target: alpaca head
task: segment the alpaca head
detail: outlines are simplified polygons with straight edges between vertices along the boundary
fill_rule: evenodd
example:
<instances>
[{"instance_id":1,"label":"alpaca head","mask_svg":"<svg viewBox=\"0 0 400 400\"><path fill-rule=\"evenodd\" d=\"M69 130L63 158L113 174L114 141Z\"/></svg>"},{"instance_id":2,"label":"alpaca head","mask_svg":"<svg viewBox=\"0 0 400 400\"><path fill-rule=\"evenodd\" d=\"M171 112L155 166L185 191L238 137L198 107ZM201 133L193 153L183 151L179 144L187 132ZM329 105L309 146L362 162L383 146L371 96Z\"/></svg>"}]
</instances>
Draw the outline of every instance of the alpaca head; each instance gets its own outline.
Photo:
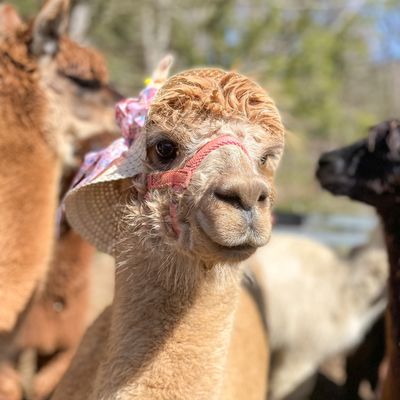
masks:
<instances>
[{"instance_id":1,"label":"alpaca head","mask_svg":"<svg viewBox=\"0 0 400 400\"><path fill-rule=\"evenodd\" d=\"M343 148L323 154L320 158L317 173L317 178L323 187L335 195L343 195L379 208L393 206L400 202L400 120L389 120L372 127L368 138Z\"/></svg>"},{"instance_id":2,"label":"alpaca head","mask_svg":"<svg viewBox=\"0 0 400 400\"><path fill-rule=\"evenodd\" d=\"M124 137L98 153L88 155L82 168L65 200L65 207L68 220L79 233L103 251L113 254L131 254L160 258L161 264L168 259L177 260L180 254L185 261L189 257L209 266L226 262L240 262L269 240L271 225L270 214L274 196L274 176L283 150L284 140L284 129L276 106L264 90L251 80L235 72L227 72L213 68L193 69L176 75L165 81L169 63L161 62L152 82L137 98L124 100L117 107L117 117Z\"/></svg>"},{"instance_id":3,"label":"alpaca head","mask_svg":"<svg viewBox=\"0 0 400 400\"><path fill-rule=\"evenodd\" d=\"M141 160L143 173L139 179L143 186L134 183L140 195L133 201L128 211L127 219L139 236L153 248L163 242L173 253L180 252L190 255L207 263L216 263L224 261L240 261L248 257L260 246L264 245L269 239L271 227L270 213L274 197L274 175L283 150L283 128L275 105L261 87L242 75L215 69L199 69L189 71L173 76L162 86L151 105L143 134L145 153Z\"/></svg>"},{"instance_id":4,"label":"alpaca head","mask_svg":"<svg viewBox=\"0 0 400 400\"><path fill-rule=\"evenodd\" d=\"M69 8L69 0L47 0L31 24L27 25L22 21L11 5L5 5L0 8L0 22L5 22L0 29L0 36L7 49L7 43L11 55L18 63L25 64L26 69L38 70L39 81L50 102L50 111L57 129L65 136L82 138L104 131L117 131L114 119L114 105L122 97L108 85L108 74L106 65L101 55L92 49L80 46L67 37L67 27Z\"/></svg>"}]
</instances>

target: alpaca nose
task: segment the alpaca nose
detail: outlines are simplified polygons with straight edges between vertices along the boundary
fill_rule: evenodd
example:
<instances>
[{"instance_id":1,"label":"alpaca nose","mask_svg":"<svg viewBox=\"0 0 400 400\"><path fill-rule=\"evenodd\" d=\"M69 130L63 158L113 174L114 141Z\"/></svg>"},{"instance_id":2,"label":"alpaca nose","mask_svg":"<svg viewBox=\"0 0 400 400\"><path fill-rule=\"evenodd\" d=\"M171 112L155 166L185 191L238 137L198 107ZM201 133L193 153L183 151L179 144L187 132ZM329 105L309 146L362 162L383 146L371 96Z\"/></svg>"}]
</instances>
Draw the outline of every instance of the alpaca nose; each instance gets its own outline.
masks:
<instances>
[{"instance_id":1,"label":"alpaca nose","mask_svg":"<svg viewBox=\"0 0 400 400\"><path fill-rule=\"evenodd\" d=\"M321 155L318 161L318 167L320 168L324 168L331 164L331 160L330 159L327 155L323 154L324 155Z\"/></svg>"},{"instance_id":2,"label":"alpaca nose","mask_svg":"<svg viewBox=\"0 0 400 400\"><path fill-rule=\"evenodd\" d=\"M345 164L343 159L334 154L330 153L324 153L326 154L322 154L318 162L318 166L319 170L324 170L339 173L341 173L344 169Z\"/></svg>"},{"instance_id":3,"label":"alpaca nose","mask_svg":"<svg viewBox=\"0 0 400 400\"><path fill-rule=\"evenodd\" d=\"M221 182L216 186L213 193L216 200L230 205L240 210L249 211L254 207L264 205L268 199L268 187L265 182L258 178L249 178L236 178L232 180Z\"/></svg>"}]
</instances>

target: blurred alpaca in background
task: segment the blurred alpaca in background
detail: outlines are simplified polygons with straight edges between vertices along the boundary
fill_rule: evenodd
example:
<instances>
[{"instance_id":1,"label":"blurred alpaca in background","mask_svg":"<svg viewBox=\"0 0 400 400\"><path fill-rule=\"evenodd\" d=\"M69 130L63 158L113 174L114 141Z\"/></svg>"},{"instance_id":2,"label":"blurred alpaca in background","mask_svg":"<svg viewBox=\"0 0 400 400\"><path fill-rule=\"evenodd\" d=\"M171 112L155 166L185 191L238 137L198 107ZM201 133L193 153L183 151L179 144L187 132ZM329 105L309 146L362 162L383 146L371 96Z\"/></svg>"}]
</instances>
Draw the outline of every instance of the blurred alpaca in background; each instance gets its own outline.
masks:
<instances>
[{"instance_id":1,"label":"blurred alpaca in background","mask_svg":"<svg viewBox=\"0 0 400 400\"><path fill-rule=\"evenodd\" d=\"M390 266L389 283L389 300L387 328L387 351L389 359L389 367L384 385L382 398L386 400L398 400L400 395L400 275L399 271L400 253L400 120L390 120L380 123L371 129L368 138L359 141L351 145L322 155L320 159L317 174L318 179L323 187L335 195L344 195L373 206L376 210L382 222Z\"/></svg>"},{"instance_id":2,"label":"blurred alpaca in background","mask_svg":"<svg viewBox=\"0 0 400 400\"><path fill-rule=\"evenodd\" d=\"M0 231L0 285L0 394L8 399L21 397L21 388L16 383L18 379L8 361L14 349L10 344L15 338L16 320L20 319L16 327L23 323L23 312L37 287L36 296L40 296L47 280L55 282L56 278L51 274L47 276L50 262L58 263L54 256L55 217L63 171L73 168L75 148L78 142L104 131L115 131L114 104L121 96L108 85L107 71L103 58L92 49L80 47L66 36L69 2L65 0L48 0L31 24L25 24L11 6L3 5L0 11ZM80 323L78 319L76 333L78 339L81 333ZM79 241L71 232L68 242ZM29 323L31 333L40 328ZM62 308L62 302L55 301L55 308ZM65 250L58 249L62 254L70 245L64 244ZM21 347L24 340L21 336L19 342ZM82 248L83 253L92 251ZM48 349L57 346L54 342ZM42 330L43 337L48 333Z\"/></svg>"},{"instance_id":3,"label":"blurred alpaca in background","mask_svg":"<svg viewBox=\"0 0 400 400\"><path fill-rule=\"evenodd\" d=\"M94 248L85 240L73 230L63 216L59 222L59 234L56 242L51 264L45 280L37 289L27 308L21 316L14 332L11 347L7 349L11 357L10 362L17 359L24 351L33 349L36 353L36 367L32 382L25 382L29 399L40 400L48 398L67 368L73 356L89 320L89 314L93 307L90 301L92 266L94 262ZM114 135L103 133L78 142L75 151L75 168L70 167L63 172L60 193L60 203L71 184L85 154L90 151L97 150L106 146L115 139ZM110 273L112 276L113 266L109 264ZM95 274L99 272L94 264Z\"/></svg>"},{"instance_id":4,"label":"blurred alpaca in background","mask_svg":"<svg viewBox=\"0 0 400 400\"><path fill-rule=\"evenodd\" d=\"M272 400L293 399L305 399L313 390L313 380L303 386L308 379L313 377L322 363L332 356L348 351L360 343L366 332L382 312L386 304L385 285L388 273L386 255L383 250L375 249L362 251L350 262L341 259L328 247L315 241L298 236L274 233L269 244L256 252L247 263L261 284L266 307L266 318L269 331L271 351L271 371L270 394Z\"/></svg>"}]
</instances>

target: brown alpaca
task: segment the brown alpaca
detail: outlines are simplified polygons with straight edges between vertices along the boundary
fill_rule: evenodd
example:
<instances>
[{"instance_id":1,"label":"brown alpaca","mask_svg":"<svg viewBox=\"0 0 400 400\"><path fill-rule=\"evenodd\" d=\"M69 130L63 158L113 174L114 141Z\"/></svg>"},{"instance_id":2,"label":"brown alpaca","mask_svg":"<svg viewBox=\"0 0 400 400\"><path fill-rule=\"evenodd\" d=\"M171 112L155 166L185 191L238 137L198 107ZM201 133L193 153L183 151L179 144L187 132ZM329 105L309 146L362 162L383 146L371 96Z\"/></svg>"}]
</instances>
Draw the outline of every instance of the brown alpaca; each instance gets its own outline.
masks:
<instances>
[{"instance_id":1,"label":"brown alpaca","mask_svg":"<svg viewBox=\"0 0 400 400\"><path fill-rule=\"evenodd\" d=\"M87 325L87 315L90 290L90 279L94 248L78 234L72 230L64 217L59 224L59 236L56 242L55 250L51 264L43 287L39 287L19 321L17 327L14 331L11 345L7 350L10 355L9 366L25 349L34 349L37 354L38 371L33 380L32 387L28 389L30 399L40 400L48 398L67 369ZM114 135L105 133L83 140L77 144L75 152L75 168L64 168L60 193L60 201L70 186L84 155L88 152L105 146L115 139ZM18 374L13 374L15 386L20 388L20 380Z\"/></svg>"},{"instance_id":2,"label":"brown alpaca","mask_svg":"<svg viewBox=\"0 0 400 400\"><path fill-rule=\"evenodd\" d=\"M84 181L66 197L67 216L72 226L102 249L112 252L116 259L116 286L113 304L96 321L86 334L74 360L54 395L55 400L78 399L231 399L265 399L267 389L268 357L266 332L254 301L241 285L242 277L241 263L268 241L271 228L270 213L274 195L273 180L283 148L283 128L274 103L258 85L237 73L211 69L197 69L175 75L162 86L150 106L145 126L141 129L130 148L104 172L88 183ZM193 175L180 180L194 164Z\"/></svg>"},{"instance_id":3,"label":"brown alpaca","mask_svg":"<svg viewBox=\"0 0 400 400\"><path fill-rule=\"evenodd\" d=\"M48 0L31 24L25 25L11 6L3 6L0 12L0 57L0 230L0 320L0 332L10 331L14 326L18 316L24 308L40 278L44 276L52 254L58 191L62 165L70 162L75 140L105 130L114 129L112 104L120 97L107 86L107 71L101 56L92 50L80 47L65 36L69 0Z\"/></svg>"},{"instance_id":4,"label":"brown alpaca","mask_svg":"<svg viewBox=\"0 0 400 400\"><path fill-rule=\"evenodd\" d=\"M72 153L76 140L105 129L115 130L112 105L120 96L107 86L106 68L101 57L92 50L82 48L72 42L65 36L59 36L64 28L68 2L48 1L31 26L26 26L12 7L7 5L0 8L0 105L0 145L2 170L0 174L0 228L8 233L0 235L0 302L5 306L0 308L0 331L9 330L40 280L44 281L48 258L52 257L52 240L54 229L54 218L59 188L59 176L61 168L69 168L73 160ZM0 357L0 393L7 398L20 398L21 387L15 384L19 378L7 360L12 349L9 344L16 336L16 330L9 335L0 335L1 348ZM28 317L24 330L30 326ZM80 334L77 320L77 339ZM78 241L71 236L70 242ZM79 254L79 245L76 250Z\"/></svg>"},{"instance_id":5,"label":"brown alpaca","mask_svg":"<svg viewBox=\"0 0 400 400\"><path fill-rule=\"evenodd\" d=\"M90 268L94 249L75 232L69 229L60 238L57 243L53 261L50 267L45 287L36 293L23 314L9 341L8 347L2 350L3 366L0 370L0 399L4 396L9 400L22 400L22 381L17 371L15 362L23 351L29 349L34 349L37 356L37 371L27 389L30 399L47 399L66 370L73 356L86 327L89 291L90 287Z\"/></svg>"},{"instance_id":6,"label":"brown alpaca","mask_svg":"<svg viewBox=\"0 0 400 400\"><path fill-rule=\"evenodd\" d=\"M389 120L381 123L371 129L369 138L321 156L317 176L323 187L336 195L346 195L353 199L374 206L382 222L389 259L390 269L388 285L389 297L389 302L387 326L387 352L389 359L387 375L384 385L382 398L386 400L398 400L400 396L400 277L399 271L400 255L400 215L399 211L400 195L400 183L399 179L400 161L400 120Z\"/></svg>"}]
</instances>

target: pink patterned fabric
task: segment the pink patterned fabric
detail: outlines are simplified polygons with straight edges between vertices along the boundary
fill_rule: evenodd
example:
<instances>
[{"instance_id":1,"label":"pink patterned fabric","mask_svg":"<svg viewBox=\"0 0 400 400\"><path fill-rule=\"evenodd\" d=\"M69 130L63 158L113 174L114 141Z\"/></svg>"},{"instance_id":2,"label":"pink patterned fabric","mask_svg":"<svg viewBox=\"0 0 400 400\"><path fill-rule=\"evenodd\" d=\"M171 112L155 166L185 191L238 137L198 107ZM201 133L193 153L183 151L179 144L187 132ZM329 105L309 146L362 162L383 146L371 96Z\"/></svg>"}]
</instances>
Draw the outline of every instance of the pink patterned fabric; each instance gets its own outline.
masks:
<instances>
[{"instance_id":1,"label":"pink patterned fabric","mask_svg":"<svg viewBox=\"0 0 400 400\"><path fill-rule=\"evenodd\" d=\"M119 102L116 106L116 120L121 129L122 135L129 140L134 140L142 127L144 126L150 104L158 90L156 86L147 86L140 94L138 98L129 98Z\"/></svg>"},{"instance_id":2,"label":"pink patterned fabric","mask_svg":"<svg viewBox=\"0 0 400 400\"><path fill-rule=\"evenodd\" d=\"M151 84L143 89L137 98L128 98L121 101L116 105L116 120L120 128L123 137L116 140L107 147L99 151L88 153L85 157L82 165L72 184L71 188L77 188L86 185L94 180L105 172L112 166L120 163L125 159L127 151L137 136L144 125L151 102L159 89Z\"/></svg>"},{"instance_id":3,"label":"pink patterned fabric","mask_svg":"<svg viewBox=\"0 0 400 400\"><path fill-rule=\"evenodd\" d=\"M107 147L101 150L87 153L80 169L73 181L71 188L76 188L81 187L91 182L107 170L112 166L117 164L124 160L126 153L129 148L129 144L125 138L119 138L113 142Z\"/></svg>"}]
</instances>

